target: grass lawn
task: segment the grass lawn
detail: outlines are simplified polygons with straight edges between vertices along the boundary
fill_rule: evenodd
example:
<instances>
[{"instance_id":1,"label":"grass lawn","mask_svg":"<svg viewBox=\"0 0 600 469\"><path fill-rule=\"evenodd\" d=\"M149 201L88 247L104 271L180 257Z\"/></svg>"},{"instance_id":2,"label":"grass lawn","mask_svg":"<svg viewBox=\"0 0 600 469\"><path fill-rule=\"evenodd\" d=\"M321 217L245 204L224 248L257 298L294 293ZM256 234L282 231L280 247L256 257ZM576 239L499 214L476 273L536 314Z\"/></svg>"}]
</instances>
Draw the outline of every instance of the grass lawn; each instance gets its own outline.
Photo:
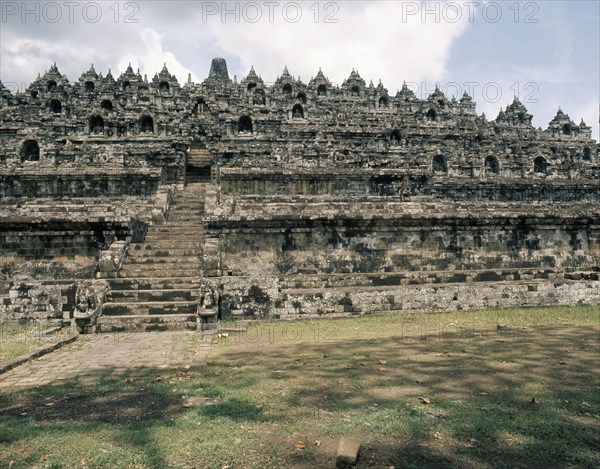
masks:
<instances>
[{"instance_id":1,"label":"grass lawn","mask_svg":"<svg viewBox=\"0 0 600 469\"><path fill-rule=\"evenodd\" d=\"M72 331L64 329L56 333L45 334L49 327L29 324L27 325L0 325L0 363L6 362L26 353L36 350L48 344L54 343L63 338L67 337Z\"/></svg>"},{"instance_id":2,"label":"grass lawn","mask_svg":"<svg viewBox=\"0 0 600 469\"><path fill-rule=\"evenodd\" d=\"M350 434L364 442L358 468L585 468L600 467L600 307L581 307L394 315L318 321L258 323L241 332L215 338L206 366L199 372L151 370L146 378L104 380L93 386L66 384L0 391L0 468L332 468L339 438Z\"/></svg>"}]
</instances>

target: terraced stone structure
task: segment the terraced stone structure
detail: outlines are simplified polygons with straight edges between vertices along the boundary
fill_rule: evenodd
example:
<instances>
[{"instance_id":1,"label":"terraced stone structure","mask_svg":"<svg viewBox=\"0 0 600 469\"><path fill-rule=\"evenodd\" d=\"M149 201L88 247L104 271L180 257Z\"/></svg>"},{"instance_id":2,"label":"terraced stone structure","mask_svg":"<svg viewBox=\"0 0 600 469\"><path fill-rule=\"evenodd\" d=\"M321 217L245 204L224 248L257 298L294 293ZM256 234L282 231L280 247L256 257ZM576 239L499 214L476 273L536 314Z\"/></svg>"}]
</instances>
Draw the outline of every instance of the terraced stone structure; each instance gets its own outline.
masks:
<instances>
[{"instance_id":1,"label":"terraced stone structure","mask_svg":"<svg viewBox=\"0 0 600 469\"><path fill-rule=\"evenodd\" d=\"M230 80L224 59L215 59L204 83L180 85L165 67L151 81L129 68L117 78L98 74L93 67L72 84L54 65L24 92L14 94L0 84L0 241L2 276L0 315L3 321L76 322L81 331L197 328L225 318L291 318L371 314L389 311L425 311L510 306L600 304L600 224L599 148L585 122L577 124L560 110L545 130L532 128L532 117L517 99L492 120L477 114L470 96L449 99L439 90L421 100L405 85L393 96L381 85L367 85L355 70L341 86L334 86L321 71L305 85L286 70L268 87L253 69L242 81Z\"/></svg>"}]
</instances>

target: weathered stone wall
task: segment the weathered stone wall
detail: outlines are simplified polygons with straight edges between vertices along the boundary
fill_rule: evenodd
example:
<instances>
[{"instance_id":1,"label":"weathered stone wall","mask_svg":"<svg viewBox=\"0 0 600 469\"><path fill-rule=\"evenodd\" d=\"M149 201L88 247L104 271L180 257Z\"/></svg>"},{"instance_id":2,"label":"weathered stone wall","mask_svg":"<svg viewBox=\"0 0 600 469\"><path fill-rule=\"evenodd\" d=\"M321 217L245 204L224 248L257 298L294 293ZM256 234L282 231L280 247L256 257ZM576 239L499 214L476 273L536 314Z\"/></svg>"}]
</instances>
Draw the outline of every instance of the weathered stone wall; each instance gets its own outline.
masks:
<instances>
[{"instance_id":1,"label":"weathered stone wall","mask_svg":"<svg viewBox=\"0 0 600 469\"><path fill-rule=\"evenodd\" d=\"M273 316L283 318L291 318L359 315L400 311L444 311L507 307L592 305L600 303L600 291L598 281L580 282L546 282L532 283L520 281L516 282L465 284L428 285L397 288L378 288L370 290L354 288L350 291L336 290L303 293L291 291L283 294L274 304Z\"/></svg>"},{"instance_id":2,"label":"weathered stone wall","mask_svg":"<svg viewBox=\"0 0 600 469\"><path fill-rule=\"evenodd\" d=\"M529 178L504 178L486 179L459 177L449 179L436 177L428 173L408 172L392 170L329 173L324 170L320 172L299 172L294 174L248 169L222 169L220 173L222 195L241 195L247 200L255 200L260 203L260 197L269 197L270 201L282 196L298 197L300 202L303 196L330 195L336 197L362 197L366 195L392 197L401 197L408 201L413 197L421 197L426 196L437 199L476 201L553 201L558 202L579 201L600 202L600 187L592 181L560 180L535 177Z\"/></svg>"},{"instance_id":3,"label":"weathered stone wall","mask_svg":"<svg viewBox=\"0 0 600 469\"><path fill-rule=\"evenodd\" d=\"M600 231L596 211L583 202L573 203L567 207L545 202L522 205L496 202L466 203L412 199L408 202L389 198L385 202L376 197L346 199L325 197L249 200L245 197L222 196L220 205L210 200L207 195L206 237L219 242L220 268L224 275L286 275L305 273L395 272L429 270L463 270L487 268L560 267L593 268L600 259Z\"/></svg>"},{"instance_id":4,"label":"weathered stone wall","mask_svg":"<svg viewBox=\"0 0 600 469\"><path fill-rule=\"evenodd\" d=\"M3 176L0 182L0 198L55 197L98 198L116 196L150 196L156 193L161 182L161 172L139 171L117 171L110 167L101 172L71 171L58 170L48 171L39 168L34 171L19 171ZM6 199L2 203L7 204Z\"/></svg>"},{"instance_id":5,"label":"weathered stone wall","mask_svg":"<svg viewBox=\"0 0 600 469\"><path fill-rule=\"evenodd\" d=\"M231 278L223 277L222 318L245 318L249 319L268 318L290 319L378 314L390 312L415 311L427 312L509 307L592 305L600 303L600 291L597 273L584 275L575 273L565 275L549 272L523 272L513 271L510 280L503 279L500 272L486 272L488 281L482 280L484 272L475 273L470 281L437 283L419 283L414 285L344 286L331 286L327 288L287 288L275 278L237 277ZM311 282L305 276L299 283ZM390 283L397 279L387 278Z\"/></svg>"},{"instance_id":6,"label":"weathered stone wall","mask_svg":"<svg viewBox=\"0 0 600 469\"><path fill-rule=\"evenodd\" d=\"M71 283L65 282L58 284L54 283L50 284L42 282L20 281L13 284L8 292L8 296L4 301L4 311L0 319L3 324L20 324L28 322L59 326L63 324L64 316L68 319L74 308L75 285Z\"/></svg>"},{"instance_id":7,"label":"weathered stone wall","mask_svg":"<svg viewBox=\"0 0 600 469\"><path fill-rule=\"evenodd\" d=\"M487 268L550 267L571 267L590 268L598 264L600 259L600 227L547 225L541 226L532 221L530 225L510 219L505 226L462 226L449 223L445 226L395 227L375 221L370 227L360 223L342 222L315 222L301 228L287 228L276 232L243 230L224 236L221 264L221 271L235 275L254 275L262 273L272 275L286 275L304 273L396 272L420 270L463 270Z\"/></svg>"}]
</instances>

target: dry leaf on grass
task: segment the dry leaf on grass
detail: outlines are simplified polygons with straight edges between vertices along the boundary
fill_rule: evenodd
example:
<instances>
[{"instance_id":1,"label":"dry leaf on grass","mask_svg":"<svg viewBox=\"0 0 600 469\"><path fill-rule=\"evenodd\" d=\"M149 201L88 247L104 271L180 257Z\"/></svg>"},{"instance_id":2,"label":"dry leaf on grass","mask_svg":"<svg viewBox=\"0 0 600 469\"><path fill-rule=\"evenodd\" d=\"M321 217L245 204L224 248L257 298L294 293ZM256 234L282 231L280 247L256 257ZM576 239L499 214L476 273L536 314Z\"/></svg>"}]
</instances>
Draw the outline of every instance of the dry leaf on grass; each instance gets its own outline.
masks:
<instances>
[{"instance_id":1,"label":"dry leaf on grass","mask_svg":"<svg viewBox=\"0 0 600 469\"><path fill-rule=\"evenodd\" d=\"M466 445L463 445L467 448L475 448L477 443L478 442L474 439L470 439L470 441L464 444Z\"/></svg>"},{"instance_id":2,"label":"dry leaf on grass","mask_svg":"<svg viewBox=\"0 0 600 469\"><path fill-rule=\"evenodd\" d=\"M319 440L314 440L314 444L315 446L319 446L321 445L321 441Z\"/></svg>"},{"instance_id":3,"label":"dry leaf on grass","mask_svg":"<svg viewBox=\"0 0 600 469\"><path fill-rule=\"evenodd\" d=\"M430 404L431 402L431 400L429 398L425 397L419 397L418 400L425 404Z\"/></svg>"},{"instance_id":4,"label":"dry leaf on grass","mask_svg":"<svg viewBox=\"0 0 600 469\"><path fill-rule=\"evenodd\" d=\"M305 449L306 447L305 443L302 441L298 441L297 443L296 441L295 447L298 449Z\"/></svg>"}]
</instances>

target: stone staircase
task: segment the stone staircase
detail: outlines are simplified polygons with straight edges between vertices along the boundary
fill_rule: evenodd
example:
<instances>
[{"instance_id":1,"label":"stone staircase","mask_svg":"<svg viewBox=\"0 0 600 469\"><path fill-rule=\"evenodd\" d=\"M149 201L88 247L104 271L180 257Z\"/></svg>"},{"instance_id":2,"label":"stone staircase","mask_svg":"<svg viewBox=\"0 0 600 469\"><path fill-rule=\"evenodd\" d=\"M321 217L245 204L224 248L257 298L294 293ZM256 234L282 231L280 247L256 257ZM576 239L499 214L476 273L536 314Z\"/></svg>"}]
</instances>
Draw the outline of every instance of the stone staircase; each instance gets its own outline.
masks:
<instances>
[{"instance_id":1,"label":"stone staircase","mask_svg":"<svg viewBox=\"0 0 600 469\"><path fill-rule=\"evenodd\" d=\"M211 155L207 147L199 146L195 145L190 148L190 152L187 159L186 168L186 177L188 181L203 182L210 180Z\"/></svg>"},{"instance_id":2,"label":"stone staircase","mask_svg":"<svg viewBox=\"0 0 600 469\"><path fill-rule=\"evenodd\" d=\"M144 242L131 245L129 253L119 273L119 278L109 279L110 289L107 302L99 319L100 331L137 331L197 329L198 325L197 305L202 274L202 249L203 231L202 220L204 205L205 183L190 183L182 190L175 193L166 224L150 226Z\"/></svg>"}]
</instances>

